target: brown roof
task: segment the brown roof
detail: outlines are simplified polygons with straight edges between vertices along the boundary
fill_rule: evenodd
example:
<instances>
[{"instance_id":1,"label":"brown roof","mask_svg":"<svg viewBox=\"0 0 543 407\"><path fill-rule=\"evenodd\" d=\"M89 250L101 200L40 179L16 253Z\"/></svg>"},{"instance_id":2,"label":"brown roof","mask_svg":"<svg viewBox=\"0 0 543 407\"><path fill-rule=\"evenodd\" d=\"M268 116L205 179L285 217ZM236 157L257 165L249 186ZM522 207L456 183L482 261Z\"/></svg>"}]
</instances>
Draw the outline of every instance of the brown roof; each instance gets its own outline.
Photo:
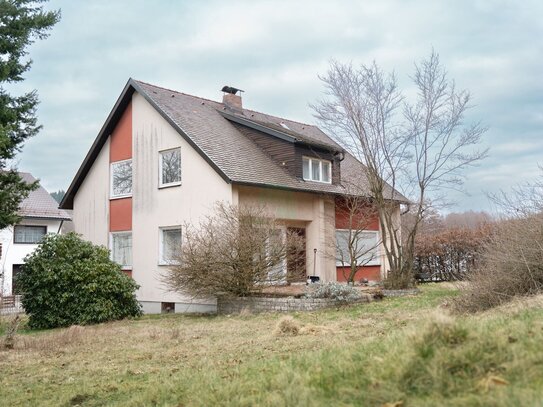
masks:
<instances>
[{"instance_id":1,"label":"brown roof","mask_svg":"<svg viewBox=\"0 0 543 407\"><path fill-rule=\"evenodd\" d=\"M347 192L343 186L306 181L297 178L282 167L252 141L241 133L231 121L228 116L263 126L271 133L294 138L296 142L311 144L317 147L343 152L342 148L316 126L298 122L246 109L234 112L228 109L221 103L130 79L94 143L61 203L61 208L70 209L73 205L73 197L101 148L131 97L134 91L140 93L208 162L227 182L312 192L343 194ZM345 152L345 159L341 164L342 179L364 179L364 166L349 154ZM365 184L361 183L360 193L369 195L369 190ZM403 196L396 194L397 199L404 200Z\"/></svg>"},{"instance_id":2,"label":"brown roof","mask_svg":"<svg viewBox=\"0 0 543 407\"><path fill-rule=\"evenodd\" d=\"M31 191L27 198L22 201L18 213L21 217L28 218L56 219L63 220L70 220L71 218L67 212L58 208L58 204L52 196L40 185L37 189ZM37 180L29 173L20 172L19 174L24 181L29 184Z\"/></svg>"}]
</instances>

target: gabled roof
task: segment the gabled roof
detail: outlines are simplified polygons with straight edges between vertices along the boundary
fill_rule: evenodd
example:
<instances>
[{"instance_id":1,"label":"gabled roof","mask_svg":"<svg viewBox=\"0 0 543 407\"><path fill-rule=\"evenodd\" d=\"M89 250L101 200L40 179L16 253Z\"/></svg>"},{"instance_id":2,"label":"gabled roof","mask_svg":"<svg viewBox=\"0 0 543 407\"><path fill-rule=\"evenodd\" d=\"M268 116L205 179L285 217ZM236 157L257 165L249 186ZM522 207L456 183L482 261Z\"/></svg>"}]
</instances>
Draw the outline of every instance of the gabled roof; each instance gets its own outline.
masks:
<instances>
[{"instance_id":1,"label":"gabled roof","mask_svg":"<svg viewBox=\"0 0 543 407\"><path fill-rule=\"evenodd\" d=\"M58 208L58 204L52 196L40 185L36 190L30 192L30 194L21 203L18 213L21 217L26 218L54 219L63 220L70 220L71 218L67 212ZM26 183L31 184L37 180L29 173L20 172L19 174Z\"/></svg>"},{"instance_id":2,"label":"gabled roof","mask_svg":"<svg viewBox=\"0 0 543 407\"><path fill-rule=\"evenodd\" d=\"M297 178L276 162L265 152L237 129L233 122L258 129L272 136L334 152L344 152L341 147L315 126L244 109L240 111L232 111L221 103L130 79L117 101L70 186L61 204L62 209L72 209L73 199L82 182L97 156L135 92L143 96L170 125L228 182L232 183L311 192L342 194L346 192L344 186L303 181ZM364 166L352 156L346 153L342 165L342 177L362 179ZM369 195L369 189L362 183L362 193Z\"/></svg>"}]
</instances>

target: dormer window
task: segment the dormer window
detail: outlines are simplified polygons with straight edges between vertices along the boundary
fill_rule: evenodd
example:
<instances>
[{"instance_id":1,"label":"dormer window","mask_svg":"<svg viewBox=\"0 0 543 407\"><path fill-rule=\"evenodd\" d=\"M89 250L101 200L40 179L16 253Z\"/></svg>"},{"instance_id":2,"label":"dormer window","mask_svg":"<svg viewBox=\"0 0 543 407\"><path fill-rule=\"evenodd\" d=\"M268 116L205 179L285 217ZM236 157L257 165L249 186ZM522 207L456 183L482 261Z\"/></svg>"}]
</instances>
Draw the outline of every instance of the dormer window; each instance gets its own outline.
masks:
<instances>
[{"instance_id":1,"label":"dormer window","mask_svg":"<svg viewBox=\"0 0 543 407\"><path fill-rule=\"evenodd\" d=\"M326 183L331 183L331 170L332 166L330 161L307 157L303 157L303 179L307 181L312 181Z\"/></svg>"}]
</instances>

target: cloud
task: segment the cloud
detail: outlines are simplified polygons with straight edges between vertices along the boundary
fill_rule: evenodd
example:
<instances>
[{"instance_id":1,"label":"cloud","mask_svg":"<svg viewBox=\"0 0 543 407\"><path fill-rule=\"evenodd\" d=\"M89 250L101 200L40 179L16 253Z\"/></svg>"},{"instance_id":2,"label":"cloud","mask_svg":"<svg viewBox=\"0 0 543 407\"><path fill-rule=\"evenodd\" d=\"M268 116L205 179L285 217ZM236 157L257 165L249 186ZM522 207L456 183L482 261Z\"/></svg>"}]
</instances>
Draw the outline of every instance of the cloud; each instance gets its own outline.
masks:
<instances>
[{"instance_id":1,"label":"cloud","mask_svg":"<svg viewBox=\"0 0 543 407\"><path fill-rule=\"evenodd\" d=\"M455 196L462 209L486 208L483 189L499 189L532 176L543 148L540 142L543 117L543 84L540 80L543 26L542 20L543 4L535 1L489 0L446 2L426 0L394 0L355 2L302 0L298 1L230 1L182 2L170 0L151 2L140 0L76 2L65 0L52 0L46 7L62 9L62 21L51 31L51 37L32 46L30 52L34 65L25 82L13 89L20 91L37 88L42 102L38 112L44 131L28 143L20 157L20 168L35 173L49 190L66 189L128 78L132 77L207 98L220 99L220 86L228 84L245 89L244 103L247 107L307 122L314 121L308 104L321 97L322 87L317 74L325 74L330 58L357 64L375 60L388 70L394 69L408 96L413 64L435 47L458 87L471 89L474 106L467 119L480 121L489 126L483 145L491 147L490 158L467 174L466 188L471 196Z\"/></svg>"}]
</instances>

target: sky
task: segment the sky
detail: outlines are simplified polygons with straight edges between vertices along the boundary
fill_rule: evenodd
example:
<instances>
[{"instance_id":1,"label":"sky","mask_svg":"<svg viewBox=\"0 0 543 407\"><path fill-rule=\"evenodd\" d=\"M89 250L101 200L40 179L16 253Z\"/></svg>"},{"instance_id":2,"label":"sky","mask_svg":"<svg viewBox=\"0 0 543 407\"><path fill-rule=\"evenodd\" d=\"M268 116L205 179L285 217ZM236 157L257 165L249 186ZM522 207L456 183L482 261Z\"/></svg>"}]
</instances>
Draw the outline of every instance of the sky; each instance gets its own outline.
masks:
<instances>
[{"instance_id":1,"label":"sky","mask_svg":"<svg viewBox=\"0 0 543 407\"><path fill-rule=\"evenodd\" d=\"M466 119L480 122L489 128L480 147L490 147L489 156L477 167L466 170L465 193L450 191L450 198L457 204L451 210L492 210L487 195L533 179L539 175L538 165L543 162L543 1L472 0L468 1L405 0L361 1L223 1L53 0L46 4L46 9L61 9L62 19L53 29L49 38L28 47L33 65L24 82L12 88L17 93L37 88L41 102L37 114L43 129L39 135L28 141L18 159L18 170L32 172L50 192L67 188L129 77L183 92L221 101L223 84L243 88L243 107L308 123L315 123L310 105L322 97L324 88L318 76L325 74L331 60L369 65L374 60L386 70L394 70L402 87L409 95L414 64L435 49L458 88L468 89L473 97L473 106Z\"/></svg>"}]
</instances>

